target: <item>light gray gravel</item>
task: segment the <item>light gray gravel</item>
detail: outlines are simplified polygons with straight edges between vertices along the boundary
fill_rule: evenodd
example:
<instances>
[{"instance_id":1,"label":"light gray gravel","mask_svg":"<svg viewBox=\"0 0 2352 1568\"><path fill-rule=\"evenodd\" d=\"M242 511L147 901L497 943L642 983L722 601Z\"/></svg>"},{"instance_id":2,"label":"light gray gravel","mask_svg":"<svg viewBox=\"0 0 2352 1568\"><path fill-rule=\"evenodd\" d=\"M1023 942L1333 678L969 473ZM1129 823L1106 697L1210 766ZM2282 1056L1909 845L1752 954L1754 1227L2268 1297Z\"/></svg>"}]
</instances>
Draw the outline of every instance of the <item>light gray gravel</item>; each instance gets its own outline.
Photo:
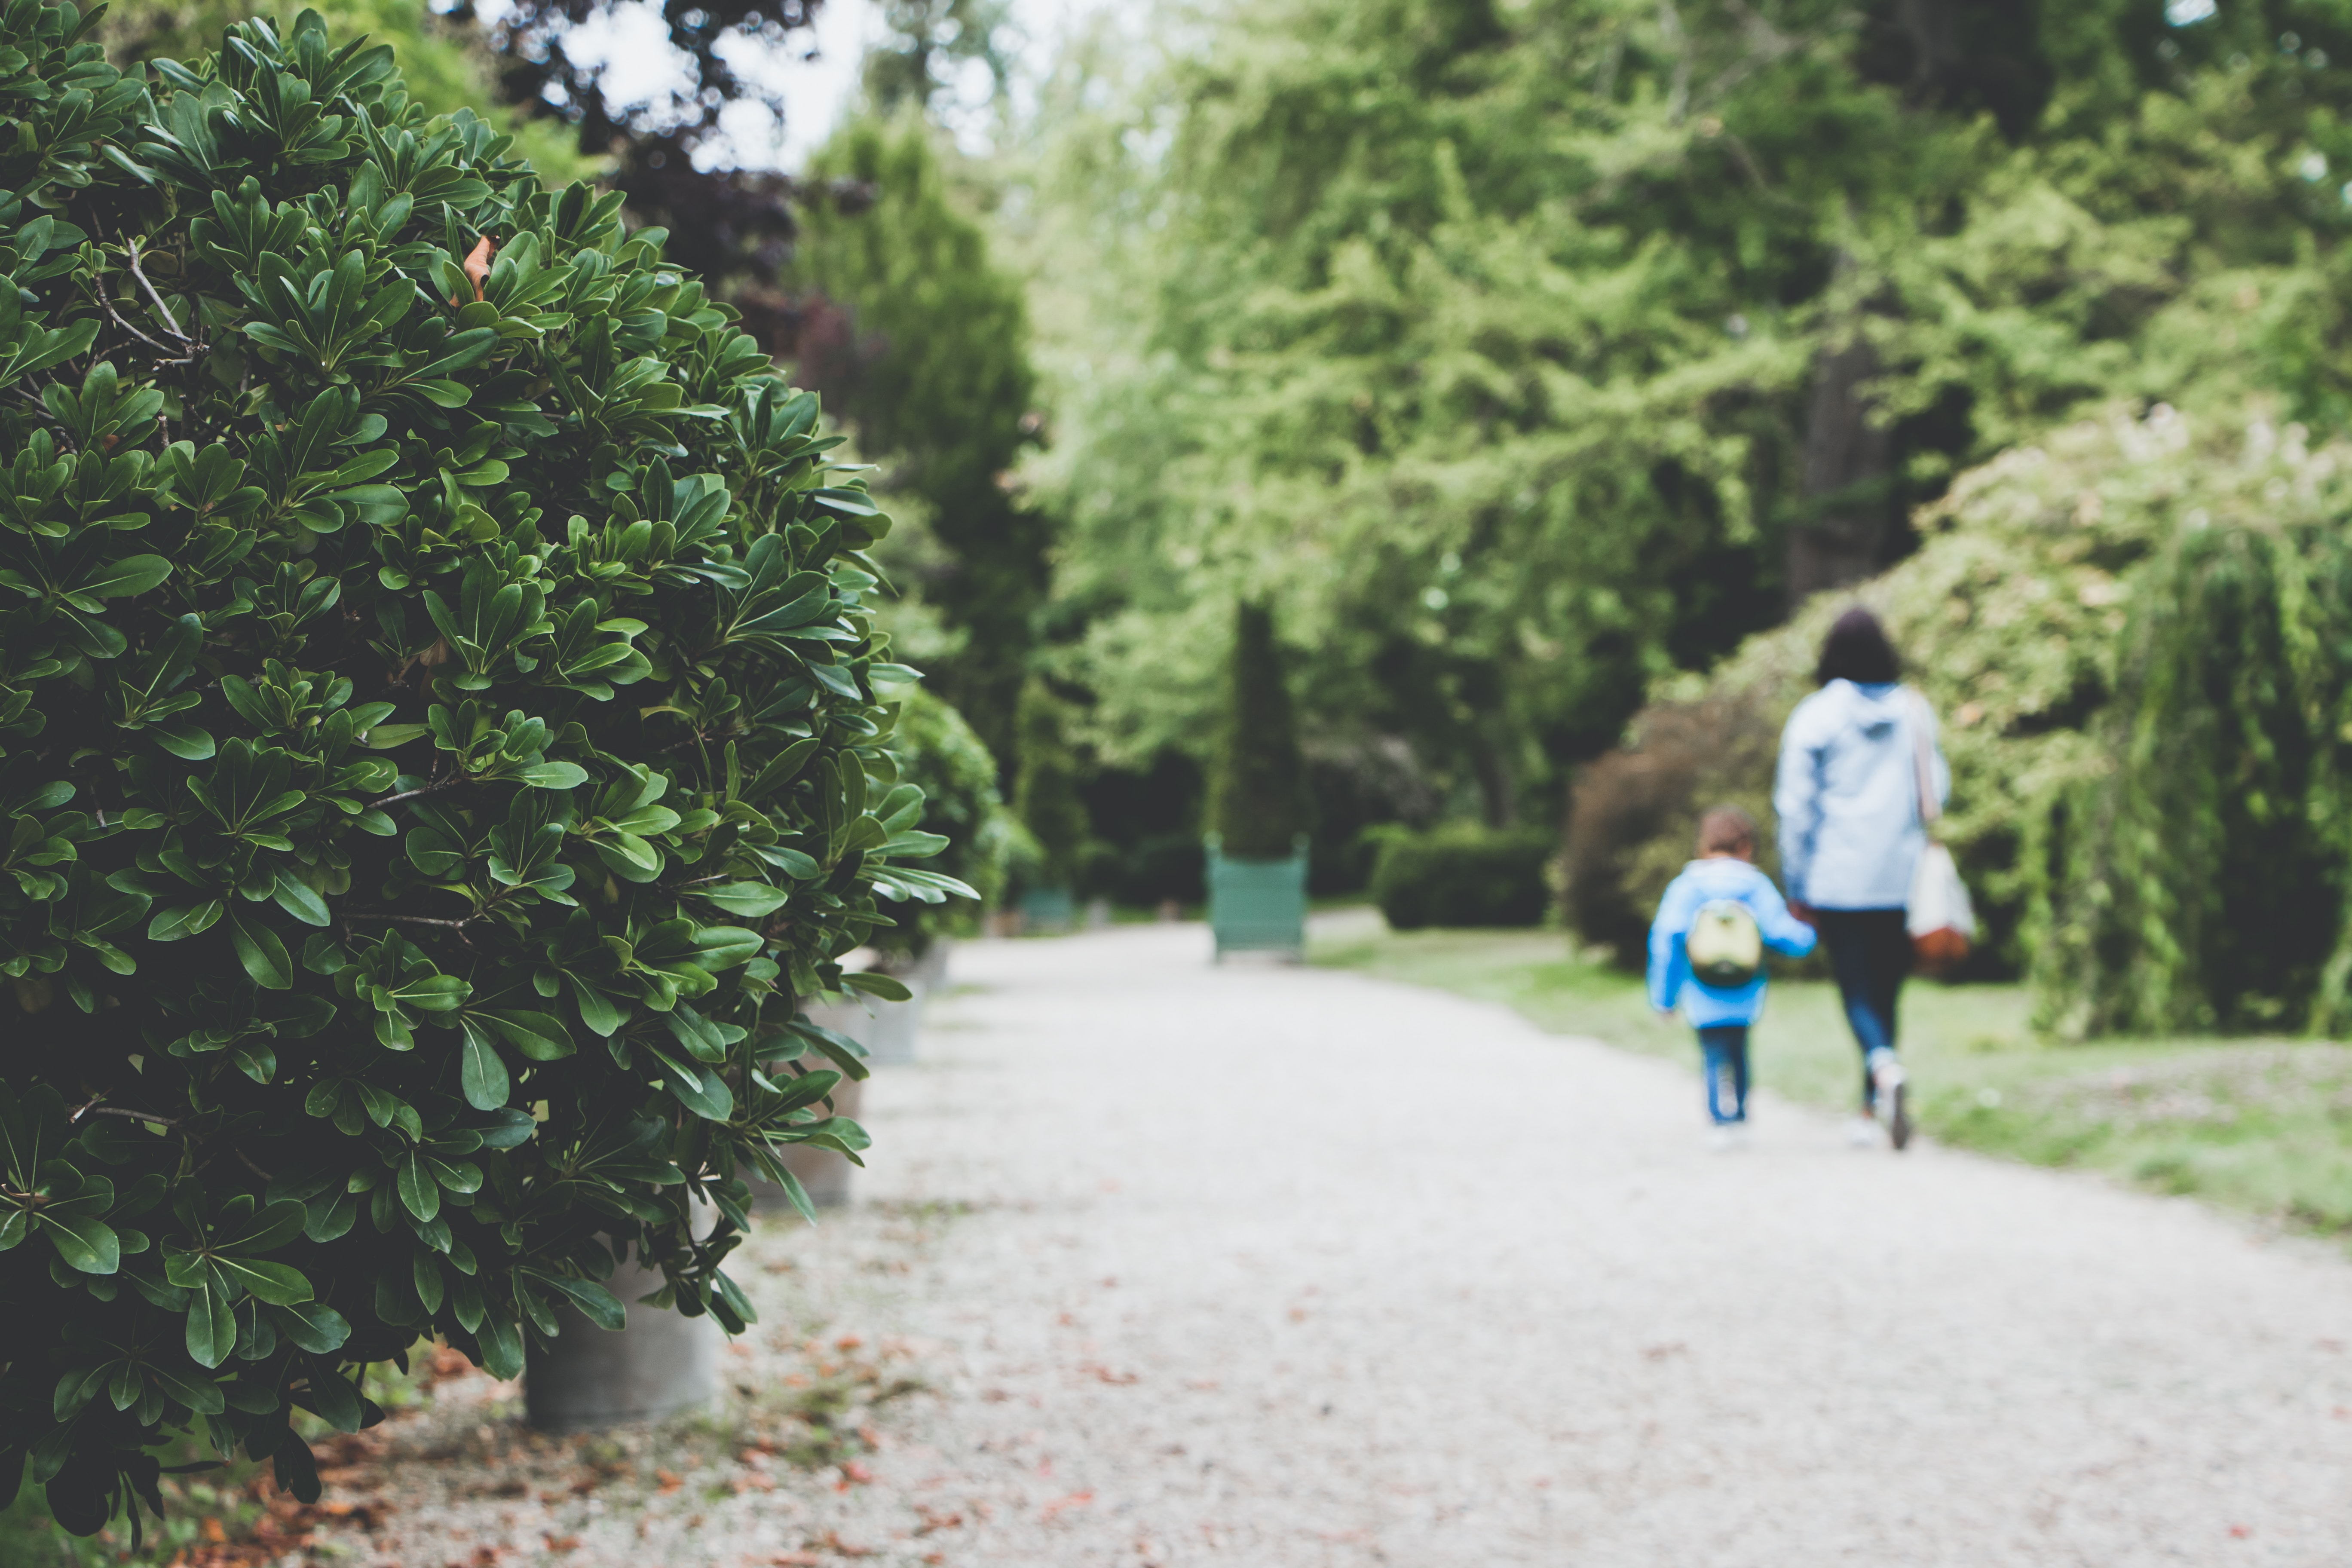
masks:
<instances>
[{"instance_id":1,"label":"light gray gravel","mask_svg":"<svg viewBox=\"0 0 2352 1568\"><path fill-rule=\"evenodd\" d=\"M719 1425L663 1441L695 1463L671 1491L583 1489L499 1479L575 1468L585 1450L520 1446L454 1388L441 1412L396 1424L383 1486L392 1520L343 1543L368 1563L782 1564L834 1563L1279 1568L1891 1564L2344 1564L2352 1559L2352 1264L2315 1243L2277 1239L2192 1205L1937 1150L1853 1152L1829 1118L1767 1100L1754 1149L1705 1153L1690 1072L1541 1033L1504 1011L1343 973L1208 963L1205 932L1180 925L959 949L956 994L934 1005L921 1065L877 1074L866 1103L877 1146L859 1206L818 1228L765 1232L750 1264L765 1321L736 1364L747 1402ZM732 1457L785 1380L861 1361L870 1388L908 1369L929 1385L872 1414L871 1482Z\"/></svg>"}]
</instances>

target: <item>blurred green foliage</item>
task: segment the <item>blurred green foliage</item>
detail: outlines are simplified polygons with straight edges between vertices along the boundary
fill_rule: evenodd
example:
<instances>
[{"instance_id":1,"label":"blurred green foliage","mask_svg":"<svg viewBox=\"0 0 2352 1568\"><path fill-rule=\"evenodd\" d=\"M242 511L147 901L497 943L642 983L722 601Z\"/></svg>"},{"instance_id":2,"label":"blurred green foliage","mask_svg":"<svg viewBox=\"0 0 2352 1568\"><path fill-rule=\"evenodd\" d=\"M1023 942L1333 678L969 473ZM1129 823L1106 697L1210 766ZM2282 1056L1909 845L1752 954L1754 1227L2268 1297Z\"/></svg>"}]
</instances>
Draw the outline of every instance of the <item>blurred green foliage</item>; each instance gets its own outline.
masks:
<instances>
[{"instance_id":1,"label":"blurred green foliage","mask_svg":"<svg viewBox=\"0 0 2352 1568\"><path fill-rule=\"evenodd\" d=\"M1492 828L1475 822L1454 822L1418 832L1402 827L1379 830L1379 847L1371 876L1371 894L1391 930L1411 931L1426 928L1520 927L1540 924L1549 898L1545 871L1555 844L1551 835L1542 828Z\"/></svg>"},{"instance_id":2,"label":"blurred green foliage","mask_svg":"<svg viewBox=\"0 0 2352 1568\"><path fill-rule=\"evenodd\" d=\"M1025 888L1069 892L1075 885L1089 829L1087 811L1078 791L1078 761L1068 742L1069 707L1041 681L1032 681L1022 696L1018 709L1017 768L1013 812L1026 837L1016 845L1013 861L1014 878Z\"/></svg>"},{"instance_id":3,"label":"blurred green foliage","mask_svg":"<svg viewBox=\"0 0 2352 1568\"><path fill-rule=\"evenodd\" d=\"M976 927L982 905L994 906L1003 900L1022 831L998 792L998 763L952 706L927 690L915 687L899 701L892 747L900 780L923 791L924 807L918 830L945 837L949 846L929 862L929 868L963 882L979 895L981 906L966 900L940 905L901 905L891 912L897 927L876 931L876 946L919 956L940 936L961 933Z\"/></svg>"},{"instance_id":4,"label":"blurred green foliage","mask_svg":"<svg viewBox=\"0 0 2352 1568\"><path fill-rule=\"evenodd\" d=\"M2352 645L2352 561L2339 523L2352 500L2352 444L2324 442L2261 405L2231 416L2193 417L2160 405L2143 417L2120 408L2060 427L1967 475L1919 520L1927 539L1916 553L1850 597L1828 595L1714 671L1664 683L1622 751L1587 771L1571 810L1569 908L1592 940L1622 942L1624 916L1648 909L1687 852L1692 806L1725 800L1764 807L1778 726L1805 691L1829 621L1856 599L1885 617L1914 681L1938 709L1954 775L1953 807L1938 829L1958 856L1994 938L1991 960L2036 982L2045 1026L2066 1035L2340 1026L2347 866L2345 752L2352 706L2341 650ZM1633 801L1672 805L1643 817Z\"/></svg>"},{"instance_id":5,"label":"blurred green foliage","mask_svg":"<svg viewBox=\"0 0 2352 1568\"><path fill-rule=\"evenodd\" d=\"M1152 68L1139 70L1107 35L1080 39L1053 80L999 222L1029 248L1055 412L1054 443L1024 470L1067 531L1056 552L1059 614L1084 621L1054 668L1099 695L1087 733L1110 760L1143 764L1163 747L1209 753L1198 716L1216 709L1224 605L1239 594L1276 604L1296 647L1308 742L1400 737L1454 814L1549 816L1570 767L1610 747L1653 680L1709 665L1784 616L1792 584L1859 576L1916 547L1907 515L1969 468L2116 397L2222 407L2268 387L2307 421L2344 408L2343 178L2352 171L2352 19L2335 3L2241 4L2179 27L2151 1L1746 5L1736 0L1273 0L1200 14Z\"/></svg>"},{"instance_id":6,"label":"blurred green foliage","mask_svg":"<svg viewBox=\"0 0 2352 1568\"><path fill-rule=\"evenodd\" d=\"M1308 827L1311 810L1293 704L1272 614L1263 604L1243 603L1235 613L1217 763L1211 780L1210 821L1225 857L1235 859L1288 859Z\"/></svg>"},{"instance_id":7,"label":"blurred green foliage","mask_svg":"<svg viewBox=\"0 0 2352 1568\"><path fill-rule=\"evenodd\" d=\"M855 212L822 203L805 209L786 280L803 298L795 378L823 394L829 410L853 426L861 452L884 467L877 489L914 499L937 552L905 561L906 587L938 613L948 637L935 656L940 689L1003 763L1016 762L1015 712L1027 674L1046 576L1047 521L1009 491L1009 473L1034 433L1027 318L1019 281L992 265L982 225L959 205L929 124L910 112L891 120L853 119L812 158L808 178L872 187L872 203Z\"/></svg>"}]
</instances>

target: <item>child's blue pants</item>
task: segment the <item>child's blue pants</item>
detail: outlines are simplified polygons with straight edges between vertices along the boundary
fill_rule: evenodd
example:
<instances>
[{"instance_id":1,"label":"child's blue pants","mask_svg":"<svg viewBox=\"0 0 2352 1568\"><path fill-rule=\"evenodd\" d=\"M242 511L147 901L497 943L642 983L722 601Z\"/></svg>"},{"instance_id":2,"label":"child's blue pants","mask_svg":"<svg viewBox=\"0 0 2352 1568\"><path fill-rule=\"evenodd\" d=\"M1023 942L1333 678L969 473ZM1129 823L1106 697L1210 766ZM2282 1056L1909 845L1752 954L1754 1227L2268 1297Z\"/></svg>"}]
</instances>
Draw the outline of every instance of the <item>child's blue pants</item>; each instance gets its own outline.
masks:
<instances>
[{"instance_id":1,"label":"child's blue pants","mask_svg":"<svg viewBox=\"0 0 2352 1568\"><path fill-rule=\"evenodd\" d=\"M1745 1121L1749 1077L1748 1045L1748 1026L1741 1023L1699 1028L1698 1035L1703 1055L1708 1112L1716 1125Z\"/></svg>"}]
</instances>

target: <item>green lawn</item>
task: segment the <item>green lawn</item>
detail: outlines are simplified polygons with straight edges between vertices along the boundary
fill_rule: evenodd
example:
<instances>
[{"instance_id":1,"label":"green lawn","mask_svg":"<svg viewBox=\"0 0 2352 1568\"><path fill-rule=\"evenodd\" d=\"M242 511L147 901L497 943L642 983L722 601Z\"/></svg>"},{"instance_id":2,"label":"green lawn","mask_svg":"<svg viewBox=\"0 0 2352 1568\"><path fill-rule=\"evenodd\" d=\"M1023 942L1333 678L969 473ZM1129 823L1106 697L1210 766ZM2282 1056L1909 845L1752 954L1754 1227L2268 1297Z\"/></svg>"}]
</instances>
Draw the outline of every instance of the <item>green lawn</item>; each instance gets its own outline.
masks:
<instances>
[{"instance_id":1,"label":"green lawn","mask_svg":"<svg viewBox=\"0 0 2352 1568\"><path fill-rule=\"evenodd\" d=\"M2352 1234L2352 1047L2306 1041L2184 1038L2064 1046L2035 1036L2024 989L2010 985L1947 986L1921 981L1906 988L1901 1029L1918 1121L1929 1135L1947 1142L2045 1164L2089 1166L2161 1191L2188 1194L2327 1233ZM1550 931L1388 932L1367 924L1312 938L1309 960L1507 1005L1549 1032L1580 1035L1696 1065L1696 1048L1687 1026L1653 1015L1639 979L1575 955L1566 936ZM1833 988L1823 981L1777 982L1752 1045L1759 1083L1789 1099L1845 1110L1859 1097L1859 1061Z\"/></svg>"}]
</instances>

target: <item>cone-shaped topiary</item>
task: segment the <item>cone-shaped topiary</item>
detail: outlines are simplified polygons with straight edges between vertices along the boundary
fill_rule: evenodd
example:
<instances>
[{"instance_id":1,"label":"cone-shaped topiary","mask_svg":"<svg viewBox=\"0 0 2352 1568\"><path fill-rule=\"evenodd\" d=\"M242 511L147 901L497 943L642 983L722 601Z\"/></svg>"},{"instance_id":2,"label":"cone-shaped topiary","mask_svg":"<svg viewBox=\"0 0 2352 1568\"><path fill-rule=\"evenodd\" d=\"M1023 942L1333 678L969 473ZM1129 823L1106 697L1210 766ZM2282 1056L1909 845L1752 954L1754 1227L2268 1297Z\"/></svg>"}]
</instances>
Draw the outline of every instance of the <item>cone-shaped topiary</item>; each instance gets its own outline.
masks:
<instances>
[{"instance_id":1,"label":"cone-shaped topiary","mask_svg":"<svg viewBox=\"0 0 2352 1568\"><path fill-rule=\"evenodd\" d=\"M746 1168L791 1185L772 1149L796 1140L860 1149L863 1132L825 1112L836 1075L789 1067L814 1047L860 1077L855 1048L794 1019L794 1000L845 979L832 962L876 924L874 892L935 900L958 885L896 863L939 848L887 754L862 549L886 528L861 488L827 469L814 398L790 390L732 319L584 185L548 194L485 123L409 106L384 48L331 43L317 17L234 27L218 58L127 80L105 63L73 6L16 0L0 12L0 809L12 821L0 890L0 973L14 981L0 1054L0 1491L30 1476L67 1529L90 1531L137 1494L155 1501L158 1434L189 1426L261 1458L301 1497L319 1485L289 1404L347 1431L374 1418L352 1370L436 1333L509 1376L566 1300L609 1326L623 1307L600 1283L626 1247L667 1275L666 1303L740 1329L750 1310L719 1265L740 1237ZM699 1241L687 1221L697 1197L719 1215Z\"/></svg>"},{"instance_id":2,"label":"cone-shaped topiary","mask_svg":"<svg viewBox=\"0 0 2352 1568\"><path fill-rule=\"evenodd\" d=\"M1228 689L1228 708L1212 790L1212 825L1223 856L1239 859L1286 859L1295 853L1297 837L1309 829L1309 805L1292 702L1283 672L1270 611L1263 605L1244 603L1238 609Z\"/></svg>"},{"instance_id":3,"label":"cone-shaped topiary","mask_svg":"<svg viewBox=\"0 0 2352 1568\"><path fill-rule=\"evenodd\" d=\"M1030 875L1035 888L1066 891L1071 889L1091 824L1078 788L1077 764L1066 737L1066 706L1040 682L1033 679L1022 694L1017 715L1018 764L1013 811L1036 845L1038 862Z\"/></svg>"}]
</instances>

